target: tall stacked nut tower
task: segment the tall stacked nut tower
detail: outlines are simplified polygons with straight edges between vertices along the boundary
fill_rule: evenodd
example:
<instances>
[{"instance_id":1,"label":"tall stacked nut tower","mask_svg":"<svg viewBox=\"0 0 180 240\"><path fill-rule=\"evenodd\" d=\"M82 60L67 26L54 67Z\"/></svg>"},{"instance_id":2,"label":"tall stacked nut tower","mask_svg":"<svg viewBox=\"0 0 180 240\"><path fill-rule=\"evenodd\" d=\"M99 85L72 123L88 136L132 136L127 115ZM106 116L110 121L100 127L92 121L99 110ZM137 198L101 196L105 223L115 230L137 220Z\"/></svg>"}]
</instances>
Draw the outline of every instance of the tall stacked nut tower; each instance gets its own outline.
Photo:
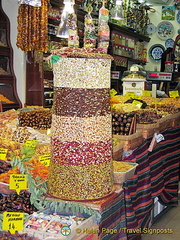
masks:
<instances>
[{"instance_id":1,"label":"tall stacked nut tower","mask_svg":"<svg viewBox=\"0 0 180 240\"><path fill-rule=\"evenodd\" d=\"M48 192L52 196L67 200L88 200L101 198L106 196L112 192L113 186L112 148L112 131L109 95L110 85L110 73L112 57L99 49L91 48L81 48L70 47L53 51L51 57L53 61L54 85L54 102L52 119L51 154L51 158L48 182Z\"/></svg>"}]
</instances>

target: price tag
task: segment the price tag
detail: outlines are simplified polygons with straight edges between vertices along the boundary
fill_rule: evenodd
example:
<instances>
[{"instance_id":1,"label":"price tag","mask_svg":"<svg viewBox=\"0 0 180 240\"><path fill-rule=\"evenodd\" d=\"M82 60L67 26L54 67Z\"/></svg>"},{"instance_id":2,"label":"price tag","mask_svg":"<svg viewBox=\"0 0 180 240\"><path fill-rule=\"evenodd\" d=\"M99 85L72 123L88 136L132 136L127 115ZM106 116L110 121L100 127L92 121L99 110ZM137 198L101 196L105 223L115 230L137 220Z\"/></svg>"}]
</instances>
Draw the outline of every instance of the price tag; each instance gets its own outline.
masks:
<instances>
[{"instance_id":1,"label":"price tag","mask_svg":"<svg viewBox=\"0 0 180 240\"><path fill-rule=\"evenodd\" d=\"M142 90L142 95L145 96L151 96L151 91L146 90Z\"/></svg>"},{"instance_id":2,"label":"price tag","mask_svg":"<svg viewBox=\"0 0 180 240\"><path fill-rule=\"evenodd\" d=\"M39 160L43 165L48 166L50 165L50 155L43 155L39 157Z\"/></svg>"},{"instance_id":3,"label":"price tag","mask_svg":"<svg viewBox=\"0 0 180 240\"><path fill-rule=\"evenodd\" d=\"M5 162L7 154L8 150L9 149L1 148L0 149L0 160L4 160Z\"/></svg>"},{"instance_id":4,"label":"price tag","mask_svg":"<svg viewBox=\"0 0 180 240\"><path fill-rule=\"evenodd\" d=\"M51 135L51 129L47 129L47 136Z\"/></svg>"},{"instance_id":5,"label":"price tag","mask_svg":"<svg viewBox=\"0 0 180 240\"><path fill-rule=\"evenodd\" d=\"M143 103L136 100L133 100L132 104L137 106L137 107L141 108Z\"/></svg>"},{"instance_id":6,"label":"price tag","mask_svg":"<svg viewBox=\"0 0 180 240\"><path fill-rule=\"evenodd\" d=\"M157 144L158 143L162 141L165 140L163 135L161 134L159 134L155 133L154 136L156 140Z\"/></svg>"},{"instance_id":7,"label":"price tag","mask_svg":"<svg viewBox=\"0 0 180 240\"><path fill-rule=\"evenodd\" d=\"M169 96L173 98L179 97L179 93L178 90L174 90L176 91L169 91Z\"/></svg>"},{"instance_id":8,"label":"price tag","mask_svg":"<svg viewBox=\"0 0 180 240\"><path fill-rule=\"evenodd\" d=\"M135 96L136 99L142 99L142 96Z\"/></svg>"},{"instance_id":9,"label":"price tag","mask_svg":"<svg viewBox=\"0 0 180 240\"><path fill-rule=\"evenodd\" d=\"M17 194L19 194L21 190L26 190L27 188L27 175L23 174L11 174L10 177L10 189L15 190L16 190Z\"/></svg>"},{"instance_id":10,"label":"price tag","mask_svg":"<svg viewBox=\"0 0 180 240\"><path fill-rule=\"evenodd\" d=\"M127 91L125 95L125 96L129 97L133 97L132 98L135 96L135 92Z\"/></svg>"},{"instance_id":11,"label":"price tag","mask_svg":"<svg viewBox=\"0 0 180 240\"><path fill-rule=\"evenodd\" d=\"M4 212L3 215L2 230L8 231L12 234L15 234L16 231L22 231L23 229L24 217L24 213L18 212Z\"/></svg>"},{"instance_id":12,"label":"price tag","mask_svg":"<svg viewBox=\"0 0 180 240\"><path fill-rule=\"evenodd\" d=\"M38 142L38 140L32 139L27 139L25 143L26 146L34 148L37 146Z\"/></svg>"},{"instance_id":13,"label":"price tag","mask_svg":"<svg viewBox=\"0 0 180 240\"><path fill-rule=\"evenodd\" d=\"M111 89L110 91L110 95L111 97L116 95L118 93L115 89Z\"/></svg>"},{"instance_id":14,"label":"price tag","mask_svg":"<svg viewBox=\"0 0 180 240\"><path fill-rule=\"evenodd\" d=\"M150 145L148 149L151 153L156 146L157 144L158 143L162 141L165 140L163 135L161 134L154 133L154 135L151 141Z\"/></svg>"},{"instance_id":15,"label":"price tag","mask_svg":"<svg viewBox=\"0 0 180 240\"><path fill-rule=\"evenodd\" d=\"M152 102L152 104L158 105L159 103L159 105L163 103L160 102Z\"/></svg>"}]
</instances>

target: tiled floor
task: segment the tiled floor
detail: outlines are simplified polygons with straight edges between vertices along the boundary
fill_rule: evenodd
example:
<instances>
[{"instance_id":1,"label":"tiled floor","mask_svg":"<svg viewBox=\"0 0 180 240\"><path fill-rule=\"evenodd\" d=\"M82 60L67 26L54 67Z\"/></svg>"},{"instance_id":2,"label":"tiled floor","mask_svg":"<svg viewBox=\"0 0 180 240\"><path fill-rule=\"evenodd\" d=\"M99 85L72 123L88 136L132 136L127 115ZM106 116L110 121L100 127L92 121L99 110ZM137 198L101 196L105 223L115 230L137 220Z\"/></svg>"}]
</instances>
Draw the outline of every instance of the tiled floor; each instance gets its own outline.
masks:
<instances>
[{"instance_id":1,"label":"tiled floor","mask_svg":"<svg viewBox=\"0 0 180 240\"><path fill-rule=\"evenodd\" d=\"M151 226L150 230L153 232L155 231L155 233L153 234L143 234L142 236L142 240L180 240L180 190L179 193L179 203L177 207L174 207L170 209L163 215ZM162 231L162 232L166 231L167 232L171 232L172 230L172 233L161 233L157 234L157 231Z\"/></svg>"}]
</instances>

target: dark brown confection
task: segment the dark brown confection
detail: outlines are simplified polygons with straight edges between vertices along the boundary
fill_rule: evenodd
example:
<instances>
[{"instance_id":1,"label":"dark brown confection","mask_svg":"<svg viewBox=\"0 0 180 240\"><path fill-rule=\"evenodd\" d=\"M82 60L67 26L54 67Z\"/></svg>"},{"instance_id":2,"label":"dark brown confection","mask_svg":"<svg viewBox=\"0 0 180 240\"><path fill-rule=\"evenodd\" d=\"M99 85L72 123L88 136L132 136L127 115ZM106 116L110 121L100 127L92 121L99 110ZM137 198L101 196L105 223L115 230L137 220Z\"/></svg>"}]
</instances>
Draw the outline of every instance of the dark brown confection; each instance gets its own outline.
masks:
<instances>
[{"instance_id":1,"label":"dark brown confection","mask_svg":"<svg viewBox=\"0 0 180 240\"><path fill-rule=\"evenodd\" d=\"M71 88L55 88L54 91L54 114L62 116L70 116L83 117L102 116L106 115L111 112L110 111L109 89L91 89Z\"/></svg>"}]
</instances>

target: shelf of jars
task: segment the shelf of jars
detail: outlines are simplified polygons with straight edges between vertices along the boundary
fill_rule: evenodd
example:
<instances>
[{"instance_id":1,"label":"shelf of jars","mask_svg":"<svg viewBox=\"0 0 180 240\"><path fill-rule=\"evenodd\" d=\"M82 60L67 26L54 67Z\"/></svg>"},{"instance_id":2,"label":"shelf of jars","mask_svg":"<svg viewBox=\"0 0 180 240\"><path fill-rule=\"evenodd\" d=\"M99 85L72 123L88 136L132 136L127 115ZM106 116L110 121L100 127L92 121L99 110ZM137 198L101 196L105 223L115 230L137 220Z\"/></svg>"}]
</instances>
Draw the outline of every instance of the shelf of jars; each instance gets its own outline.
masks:
<instances>
[{"instance_id":1,"label":"shelf of jars","mask_svg":"<svg viewBox=\"0 0 180 240\"><path fill-rule=\"evenodd\" d=\"M111 31L113 31L120 32L120 33L128 35L133 37L140 41L150 42L148 41L150 41L150 37L149 36L138 33L133 29L125 26L121 26L117 24L110 22L109 21L109 26Z\"/></svg>"},{"instance_id":2,"label":"shelf of jars","mask_svg":"<svg viewBox=\"0 0 180 240\"><path fill-rule=\"evenodd\" d=\"M139 64L139 63L143 64L146 64L147 58L147 50L145 46L146 44L146 42L137 40L138 39L129 35L118 32L113 30L111 33L111 45L109 49L111 55L112 54L114 57L114 62L115 60L117 66L126 67L128 66L128 62L130 61Z\"/></svg>"}]
</instances>

